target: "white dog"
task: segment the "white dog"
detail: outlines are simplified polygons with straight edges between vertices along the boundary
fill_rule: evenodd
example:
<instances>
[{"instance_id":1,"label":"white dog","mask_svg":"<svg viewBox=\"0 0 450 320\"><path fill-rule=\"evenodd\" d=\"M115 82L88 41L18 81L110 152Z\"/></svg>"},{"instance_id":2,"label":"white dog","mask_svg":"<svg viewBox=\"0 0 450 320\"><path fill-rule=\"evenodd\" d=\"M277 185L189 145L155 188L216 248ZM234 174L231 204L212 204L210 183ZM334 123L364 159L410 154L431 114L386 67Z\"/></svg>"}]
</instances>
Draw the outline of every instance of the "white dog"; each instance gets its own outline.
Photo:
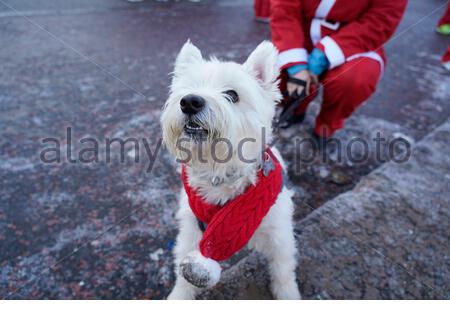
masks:
<instances>
[{"instance_id":1,"label":"white dog","mask_svg":"<svg viewBox=\"0 0 450 320\"><path fill-rule=\"evenodd\" d=\"M277 51L270 42L263 42L253 51L244 64L219 61L215 58L203 59L200 50L188 41L181 50L176 60L170 95L165 105L161 119L164 143L175 157L186 162L184 166L189 186L208 204L223 206L248 190L249 186L258 185L258 177L264 177L260 172L267 167L263 154L271 140L271 129L276 102L281 98L276 80L279 73L276 63ZM292 220L293 211L292 192L282 185L274 203L267 210L264 217L246 245L263 253L268 259L271 278L271 288L276 299L299 299L300 295L296 281L296 248ZM201 288L213 286L220 279L220 265L214 260L199 253L199 244L204 234L198 219L191 208L185 188L181 193L178 213L179 231L174 250L175 260L176 283L168 299L194 299ZM272 156L284 168L284 164L278 151L272 148ZM269 175L273 167L272 162L268 169Z\"/></svg>"}]
</instances>

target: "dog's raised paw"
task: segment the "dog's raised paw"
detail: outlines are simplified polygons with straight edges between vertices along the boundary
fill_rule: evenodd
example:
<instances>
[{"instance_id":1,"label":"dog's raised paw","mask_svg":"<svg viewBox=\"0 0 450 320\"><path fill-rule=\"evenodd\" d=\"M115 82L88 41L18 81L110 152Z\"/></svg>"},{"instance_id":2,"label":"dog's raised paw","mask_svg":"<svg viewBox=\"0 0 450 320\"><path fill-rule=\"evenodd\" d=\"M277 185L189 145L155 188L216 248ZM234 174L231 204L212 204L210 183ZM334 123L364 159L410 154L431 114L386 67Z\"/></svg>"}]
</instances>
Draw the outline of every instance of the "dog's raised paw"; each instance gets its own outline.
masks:
<instances>
[{"instance_id":1,"label":"dog's raised paw","mask_svg":"<svg viewBox=\"0 0 450 320\"><path fill-rule=\"evenodd\" d=\"M203 257L199 251L193 251L186 256L181 262L179 268L181 274L188 282L197 287L202 288L207 288L212 287L217 284L220 279L221 272L221 268L218 262L209 258Z\"/></svg>"}]
</instances>

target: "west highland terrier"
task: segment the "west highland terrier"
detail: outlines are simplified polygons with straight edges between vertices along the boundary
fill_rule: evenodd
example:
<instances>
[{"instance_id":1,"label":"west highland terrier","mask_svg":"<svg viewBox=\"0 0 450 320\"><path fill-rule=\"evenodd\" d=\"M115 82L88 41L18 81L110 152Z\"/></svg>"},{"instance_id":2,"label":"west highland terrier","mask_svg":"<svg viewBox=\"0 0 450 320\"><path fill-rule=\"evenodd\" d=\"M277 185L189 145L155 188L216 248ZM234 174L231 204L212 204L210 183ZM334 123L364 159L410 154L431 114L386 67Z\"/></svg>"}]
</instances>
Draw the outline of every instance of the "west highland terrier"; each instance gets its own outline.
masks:
<instances>
[{"instance_id":1,"label":"west highland terrier","mask_svg":"<svg viewBox=\"0 0 450 320\"><path fill-rule=\"evenodd\" d=\"M296 281L296 248L292 221L293 211L292 192L283 185L282 173L285 165L278 151L268 147L272 139L271 129L277 101L281 98L277 81L279 73L276 63L277 51L270 42L263 42L252 52L245 63L223 62L213 58L207 60L203 58L200 50L188 41L181 50L176 60L170 95L165 105L161 118L164 142L170 152L181 162L183 183L177 215L179 230L174 250L176 283L168 299L194 299L201 289L214 286L220 279L221 269L218 261L225 260L246 245L263 253L268 258L272 293L276 299L299 299L300 295Z\"/></svg>"}]
</instances>

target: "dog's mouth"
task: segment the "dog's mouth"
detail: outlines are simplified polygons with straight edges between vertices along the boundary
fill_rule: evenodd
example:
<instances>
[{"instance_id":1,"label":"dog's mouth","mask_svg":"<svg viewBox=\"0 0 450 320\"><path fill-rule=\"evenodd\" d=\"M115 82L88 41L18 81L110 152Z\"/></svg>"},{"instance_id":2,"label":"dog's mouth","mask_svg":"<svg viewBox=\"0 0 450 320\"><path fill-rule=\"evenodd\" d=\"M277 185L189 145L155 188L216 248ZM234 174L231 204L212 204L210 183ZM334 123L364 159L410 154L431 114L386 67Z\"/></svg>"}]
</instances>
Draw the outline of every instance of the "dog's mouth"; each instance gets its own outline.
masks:
<instances>
[{"instance_id":1,"label":"dog's mouth","mask_svg":"<svg viewBox=\"0 0 450 320\"><path fill-rule=\"evenodd\" d=\"M188 120L185 125L184 128L184 130L185 134L191 137L196 138L200 138L207 137L208 133L208 131L197 123L191 120Z\"/></svg>"}]
</instances>

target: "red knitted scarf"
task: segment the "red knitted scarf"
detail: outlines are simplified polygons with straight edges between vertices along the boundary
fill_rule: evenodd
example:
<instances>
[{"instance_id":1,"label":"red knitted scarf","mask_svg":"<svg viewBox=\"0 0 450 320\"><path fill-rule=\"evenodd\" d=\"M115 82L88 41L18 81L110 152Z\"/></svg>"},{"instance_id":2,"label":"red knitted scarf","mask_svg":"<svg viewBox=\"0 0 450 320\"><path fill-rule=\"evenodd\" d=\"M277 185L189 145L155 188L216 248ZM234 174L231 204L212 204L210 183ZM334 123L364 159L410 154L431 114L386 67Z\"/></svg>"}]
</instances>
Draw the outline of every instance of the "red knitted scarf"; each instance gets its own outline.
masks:
<instances>
[{"instance_id":1,"label":"red knitted scarf","mask_svg":"<svg viewBox=\"0 0 450 320\"><path fill-rule=\"evenodd\" d=\"M257 183L246 188L245 192L239 195L222 206L210 204L204 201L189 184L187 177L185 166L182 167L182 178L185 190L188 197L189 204L196 217L207 225L207 227L199 244L200 250L203 256L219 261L227 259L242 248L250 239L276 200L282 188L282 169L280 163L268 147L265 152L265 163L272 162L273 166L270 167L270 171L261 169L257 174Z\"/></svg>"}]
</instances>

